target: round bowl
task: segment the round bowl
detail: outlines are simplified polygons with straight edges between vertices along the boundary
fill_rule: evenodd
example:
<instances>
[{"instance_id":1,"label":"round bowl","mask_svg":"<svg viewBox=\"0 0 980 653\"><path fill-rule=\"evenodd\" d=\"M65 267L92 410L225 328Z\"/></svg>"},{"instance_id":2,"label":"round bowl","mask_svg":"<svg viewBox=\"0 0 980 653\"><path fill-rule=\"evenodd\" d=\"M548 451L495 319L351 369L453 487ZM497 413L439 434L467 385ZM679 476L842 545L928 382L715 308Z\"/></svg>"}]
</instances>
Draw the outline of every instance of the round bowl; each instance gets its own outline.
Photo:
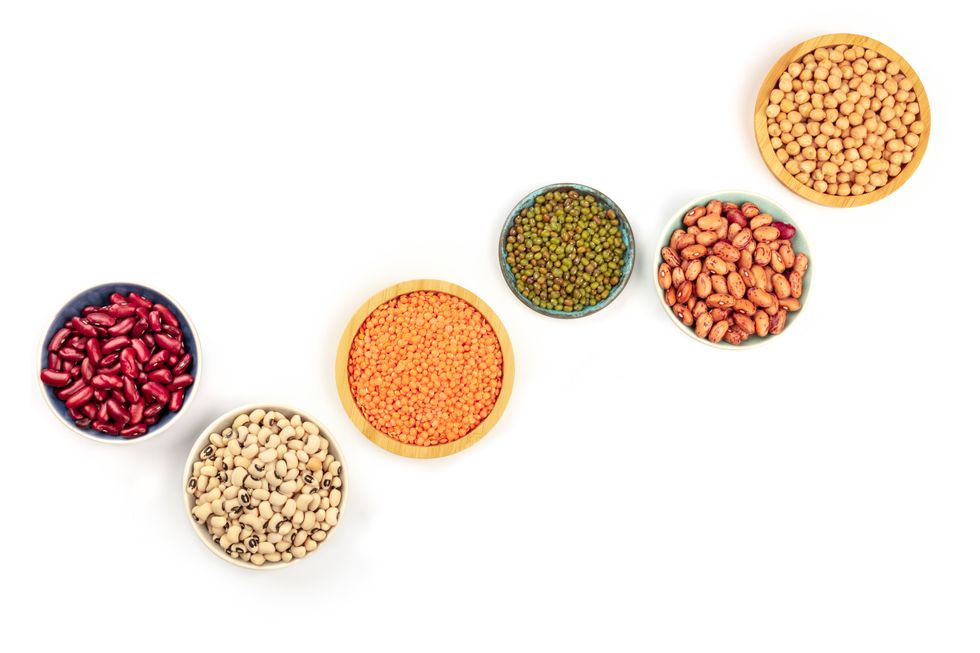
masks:
<instances>
[{"instance_id":1,"label":"round bowl","mask_svg":"<svg viewBox=\"0 0 980 653\"><path fill-rule=\"evenodd\" d=\"M628 282L632 272L635 255L635 242L630 224L624 212L608 196L593 188L581 184L569 183L561 183L544 186L533 191L524 197L512 210L503 226L498 245L498 258L502 274L509 288L522 303L536 312L551 317L565 319L581 318L598 312L613 302L620 294ZM505 248L508 235L521 211L532 206L536 197L547 192L571 190L594 196L602 208L614 210L619 217L621 234L626 248L620 281L610 292L608 297L595 304L576 311L565 312L536 306L517 289L515 276L506 260L507 256Z\"/></svg>"},{"instance_id":2,"label":"round bowl","mask_svg":"<svg viewBox=\"0 0 980 653\"><path fill-rule=\"evenodd\" d=\"M65 303L52 320L39 346L36 376L46 402L52 412L65 427L81 436L95 441L113 444L130 444L149 440L171 427L180 417L186 413L200 386L201 352L199 337L188 315L172 298L160 291L137 283L115 282L94 286L79 293ZM130 438L98 432L92 429L82 429L75 425L63 401L55 396L58 389L40 383L40 373L47 365L47 345L56 332L73 316L79 315L85 306L108 304L110 295L115 292L125 294L135 292L154 302L166 306L179 320L182 326L186 351L192 355L193 361L187 372L193 375L195 380L186 393L181 409L175 413L168 412L142 436Z\"/></svg>"},{"instance_id":3,"label":"round bowl","mask_svg":"<svg viewBox=\"0 0 980 653\"><path fill-rule=\"evenodd\" d=\"M265 404L257 403L238 407L223 414L206 427L192 445L182 475L181 493L184 499L185 513L193 529L204 544L216 555L227 562L246 569L261 570L274 569L292 565L316 554L324 545L338 528L342 520L349 490L347 470L347 463L335 438L323 424L307 412L281 404ZM235 418L242 414L248 414L259 408L267 411L272 410L287 416L298 414L314 424L320 429L320 437L326 438L329 444L329 452L341 463L340 472L342 496L338 509L338 524L330 528L325 538L314 551L301 558L295 558L288 562L268 562L259 566L230 557L221 546L212 539L204 525L196 522L191 512L194 507L194 498L186 490L194 465L199 459L199 453L209 442L210 434L231 426Z\"/></svg>"},{"instance_id":4,"label":"round bowl","mask_svg":"<svg viewBox=\"0 0 980 653\"><path fill-rule=\"evenodd\" d=\"M763 81L755 104L754 125L758 148L768 168L782 184L799 195L818 204L834 207L849 207L865 205L882 199L900 188L913 174L924 156L929 138L931 123L930 107L924 87L915 71L904 58L883 43L862 35L839 33L815 37L797 45L785 53L774 65ZM925 125L913 158L896 176L883 186L871 192L856 196L836 196L817 192L794 178L777 159L768 134L765 110L769 103L769 95L783 71L793 62L819 47L831 47L844 44L860 46L877 51L899 65L900 69L912 82L917 101L920 106L920 119Z\"/></svg>"},{"instance_id":5,"label":"round bowl","mask_svg":"<svg viewBox=\"0 0 980 653\"><path fill-rule=\"evenodd\" d=\"M655 272L654 283L661 304L673 323L687 335L698 342L721 349L730 349L734 350L753 348L784 337L789 328L806 308L807 301L813 281L813 262L808 242L800 225L785 209L767 197L747 191L730 190L716 192L692 199L671 216L665 225L660 237L657 249L657 261L654 267ZM704 205L712 199L741 204L745 202L755 203L762 212L771 214L778 221L787 221L797 229L793 241L793 248L795 252L806 254L810 259L802 294L800 298L801 307L799 311L788 313L783 333L763 338L752 335L739 345L733 345L724 341L713 343L696 335L693 327L686 326L676 315L666 301L664 291L657 282L656 273L660 263L660 251L670 243L671 236L675 229L684 228L683 217L692 207Z\"/></svg>"},{"instance_id":6,"label":"round bowl","mask_svg":"<svg viewBox=\"0 0 980 653\"><path fill-rule=\"evenodd\" d=\"M436 458L457 453L475 444L493 428L503 414L512 392L514 377L514 357L511 342L502 322L484 301L465 288L448 282L436 280L414 280L393 285L372 296L357 311L351 319L342 335L338 348L335 367L335 377L341 401L347 414L358 429L373 443L390 452L403 456L415 458ZM501 389L493 409L479 425L467 434L454 441L438 445L426 446L403 443L376 429L362 414L351 392L348 370L348 364L351 345L365 319L380 305L396 297L416 291L433 291L453 295L462 299L478 310L487 320L496 334L503 357L503 373Z\"/></svg>"}]
</instances>

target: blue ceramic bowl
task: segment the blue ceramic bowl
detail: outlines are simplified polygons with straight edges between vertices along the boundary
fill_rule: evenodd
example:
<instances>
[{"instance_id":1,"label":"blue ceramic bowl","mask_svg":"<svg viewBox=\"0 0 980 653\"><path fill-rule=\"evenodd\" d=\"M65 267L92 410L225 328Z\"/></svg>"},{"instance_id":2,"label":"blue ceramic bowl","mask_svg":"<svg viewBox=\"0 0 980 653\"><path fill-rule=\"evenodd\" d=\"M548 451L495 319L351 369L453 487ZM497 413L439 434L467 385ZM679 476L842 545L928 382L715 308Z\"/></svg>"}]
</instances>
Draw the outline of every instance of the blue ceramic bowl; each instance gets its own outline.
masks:
<instances>
[{"instance_id":1,"label":"blue ceramic bowl","mask_svg":"<svg viewBox=\"0 0 980 653\"><path fill-rule=\"evenodd\" d=\"M784 339L787 331L805 309L812 284L813 272L813 263L809 244L798 221L789 214L785 209L769 198L749 191L730 190L716 192L693 199L678 209L666 223L660 237L654 269L654 284L662 305L672 321L688 336L702 343L719 349L742 350L753 348L777 340ZM800 298L801 310L789 313L783 333L777 336L768 336L763 339L753 334L741 344L736 346L724 341L712 343L706 339L698 338L693 327L685 325L668 304L663 290L659 285L656 274L662 259L660 253L663 247L669 246L670 240L674 230L684 228L683 218L689 210L697 206L703 206L713 199L740 204L747 202L755 203L762 212L771 214L775 220L791 223L797 230L793 240L794 252L806 254L811 259L804 280L804 289Z\"/></svg>"},{"instance_id":2,"label":"blue ceramic bowl","mask_svg":"<svg viewBox=\"0 0 980 653\"><path fill-rule=\"evenodd\" d=\"M548 185L537 189L527 195L514 207L503 226L498 246L498 257L502 273L508 286L523 304L537 312L550 317L568 319L585 317L603 309L615 300L629 281L632 272L635 255L635 242L629 222L624 213L609 197L595 189L584 185L572 183L561 183ZM607 298L593 305L587 306L581 310L566 312L537 306L517 289L515 276L506 260L506 241L509 233L521 211L532 206L536 197L547 192L572 190L595 197L602 208L614 210L619 218L622 237L626 247L622 272L619 283L611 290Z\"/></svg>"},{"instance_id":3,"label":"blue ceramic bowl","mask_svg":"<svg viewBox=\"0 0 980 653\"><path fill-rule=\"evenodd\" d=\"M142 436L131 438L101 433L92 429L83 429L76 426L63 401L56 396L58 389L40 383L45 400L60 422L74 432L84 437L101 442L123 444L144 441L162 433L188 411L188 407L195 395L200 384L201 354L197 332L186 314L174 300L159 291L136 283L117 282L98 285L83 291L68 301L54 317L40 344L38 356L39 365L36 375L39 381L40 371L47 366L48 344L55 333L73 316L80 315L83 308L89 305L101 306L109 303L109 296L116 291L124 295L134 291L152 301L167 307L181 323L186 351L192 355L193 361L187 372L195 376L195 381L188 389L181 409L175 413L167 413Z\"/></svg>"}]
</instances>

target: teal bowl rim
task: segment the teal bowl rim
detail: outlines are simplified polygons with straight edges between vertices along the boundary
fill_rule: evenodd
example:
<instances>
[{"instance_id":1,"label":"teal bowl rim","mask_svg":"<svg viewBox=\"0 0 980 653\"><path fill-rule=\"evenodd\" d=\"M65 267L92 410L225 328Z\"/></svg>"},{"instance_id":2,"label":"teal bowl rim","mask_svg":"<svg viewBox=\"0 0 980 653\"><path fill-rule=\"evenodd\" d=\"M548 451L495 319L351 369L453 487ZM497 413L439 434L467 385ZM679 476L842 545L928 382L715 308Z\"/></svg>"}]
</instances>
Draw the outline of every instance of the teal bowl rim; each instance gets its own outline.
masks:
<instances>
[{"instance_id":1,"label":"teal bowl rim","mask_svg":"<svg viewBox=\"0 0 980 653\"><path fill-rule=\"evenodd\" d=\"M605 194L587 185L575 183L557 183L543 186L529 193L517 203L504 223L498 243L498 259L502 274L509 289L527 307L540 314L559 319L575 319L589 316L605 308L617 298L630 279L633 269L635 257L635 239L628 218L619 206ZM520 212L531 205L536 196L557 190L573 190L596 197L601 206L615 211L620 218L620 229L626 248L623 268L620 281L610 292L609 296L597 303L576 311L566 312L537 306L517 290L515 276L506 260L506 238Z\"/></svg>"},{"instance_id":2,"label":"teal bowl rim","mask_svg":"<svg viewBox=\"0 0 980 653\"><path fill-rule=\"evenodd\" d=\"M717 191L694 198L687 202L666 221L658 242L653 278L659 301L673 323L692 339L717 349L736 350L751 349L785 337L787 331L806 308L813 281L813 259L809 242L799 223L783 206L766 196L749 191L731 190ZM798 239L802 247L796 247L794 241L794 251L805 253L811 259L808 266L800 310L788 314L786 326L782 334L774 338L769 336L762 338L752 335L740 345L733 345L727 342L713 343L704 338L698 338L693 328L686 325L678 318L666 301L664 292L657 281L657 273L661 259L660 251L667 245L674 230L683 227L682 220L685 213L695 206L702 206L712 199L718 199L722 201L750 201L757 204L764 210L766 205L776 221L790 221L797 231L794 240Z\"/></svg>"}]
</instances>

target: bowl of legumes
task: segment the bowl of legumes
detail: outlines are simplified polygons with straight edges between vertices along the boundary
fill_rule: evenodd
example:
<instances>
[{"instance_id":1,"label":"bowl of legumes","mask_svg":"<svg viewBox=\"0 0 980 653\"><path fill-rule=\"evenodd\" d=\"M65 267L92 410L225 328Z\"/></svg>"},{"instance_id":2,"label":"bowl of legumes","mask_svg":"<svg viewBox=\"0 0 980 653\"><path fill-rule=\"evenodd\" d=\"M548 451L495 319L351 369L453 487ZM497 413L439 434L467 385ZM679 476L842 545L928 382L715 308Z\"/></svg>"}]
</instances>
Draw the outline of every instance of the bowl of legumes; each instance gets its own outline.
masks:
<instances>
[{"instance_id":1,"label":"bowl of legumes","mask_svg":"<svg viewBox=\"0 0 980 653\"><path fill-rule=\"evenodd\" d=\"M685 204L668 221L661 236L656 272L660 301L674 323L690 337L718 348L743 349L761 345L780 335L796 320L808 297L812 276L809 245L798 225L783 208L764 196L744 191L722 191L699 197Z\"/></svg>"},{"instance_id":2,"label":"bowl of legumes","mask_svg":"<svg viewBox=\"0 0 980 653\"><path fill-rule=\"evenodd\" d=\"M197 390L201 358L199 339L192 323L180 306L166 294L150 287L133 283L117 282L95 286L80 292L63 305L51 322L40 344L38 376L44 398L54 414L67 428L84 437L101 442L121 444L148 440L168 429L185 413Z\"/></svg>"},{"instance_id":3,"label":"bowl of legumes","mask_svg":"<svg viewBox=\"0 0 980 653\"><path fill-rule=\"evenodd\" d=\"M498 251L500 267L507 285L523 304L541 314L558 318L577 318L594 314L614 301L628 282L633 268L635 246L631 227L623 211L607 196L593 188L579 184L565 183L545 186L528 194L511 211L502 229Z\"/></svg>"},{"instance_id":4,"label":"bowl of legumes","mask_svg":"<svg viewBox=\"0 0 980 653\"><path fill-rule=\"evenodd\" d=\"M210 550L227 562L249 569L267 569L283 567L305 558L320 548L335 531L343 515L347 493L346 463L335 439L321 423L304 411L276 404L254 404L237 408L218 417L198 437L187 458L183 478L186 512L195 532Z\"/></svg>"}]
</instances>

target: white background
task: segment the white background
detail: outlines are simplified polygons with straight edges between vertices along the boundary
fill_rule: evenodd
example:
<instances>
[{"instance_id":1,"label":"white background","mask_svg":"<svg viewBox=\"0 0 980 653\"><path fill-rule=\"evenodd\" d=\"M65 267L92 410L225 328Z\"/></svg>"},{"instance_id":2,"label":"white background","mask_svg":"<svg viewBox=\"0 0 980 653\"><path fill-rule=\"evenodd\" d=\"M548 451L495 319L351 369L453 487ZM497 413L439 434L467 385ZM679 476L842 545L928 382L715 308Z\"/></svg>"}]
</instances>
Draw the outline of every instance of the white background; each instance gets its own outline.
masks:
<instances>
[{"instance_id":1,"label":"white background","mask_svg":"<svg viewBox=\"0 0 980 653\"><path fill-rule=\"evenodd\" d=\"M96 644L99 650L454 650L861 651L977 651L980 646L980 551L977 399L976 84L968 51L973 22L932 3L851 6L675 3L664 9L615 3L296 3L5 2L0 17L0 216L3 226L2 394L5 408L2 615L5 650ZM446 460L416 461L390 455L362 437L343 413L332 378L335 348L348 318L370 294L396 281L440 277L471 288L499 312L515 344L517 377L512 400L500 424L479 445ZM764 167L751 131L751 109L764 73L785 50L810 36L839 31L866 33L903 52L925 81L935 120L925 161L901 191L871 206L839 211L809 203L784 189ZM183 514L180 473L191 442L215 416L239 404L283 401L310 411L329 426L348 457L350 500L338 534L311 559L276 573L250 573L219 561L193 534ZM83 288L114 279L157 286L184 306L199 330L206 359L199 395L175 427L160 438L127 448L93 444L60 427L44 405L35 380L37 342L61 304ZM753 189L782 203L812 243L815 277L808 310L780 339L754 351L723 353L686 338L668 321L654 290L656 240L667 217L694 196L725 188ZM640 246L633 280L611 308L586 320L562 322L535 315L510 295L496 266L495 243L503 219L520 196L558 180L588 183L610 195L629 215Z\"/></svg>"}]
</instances>

